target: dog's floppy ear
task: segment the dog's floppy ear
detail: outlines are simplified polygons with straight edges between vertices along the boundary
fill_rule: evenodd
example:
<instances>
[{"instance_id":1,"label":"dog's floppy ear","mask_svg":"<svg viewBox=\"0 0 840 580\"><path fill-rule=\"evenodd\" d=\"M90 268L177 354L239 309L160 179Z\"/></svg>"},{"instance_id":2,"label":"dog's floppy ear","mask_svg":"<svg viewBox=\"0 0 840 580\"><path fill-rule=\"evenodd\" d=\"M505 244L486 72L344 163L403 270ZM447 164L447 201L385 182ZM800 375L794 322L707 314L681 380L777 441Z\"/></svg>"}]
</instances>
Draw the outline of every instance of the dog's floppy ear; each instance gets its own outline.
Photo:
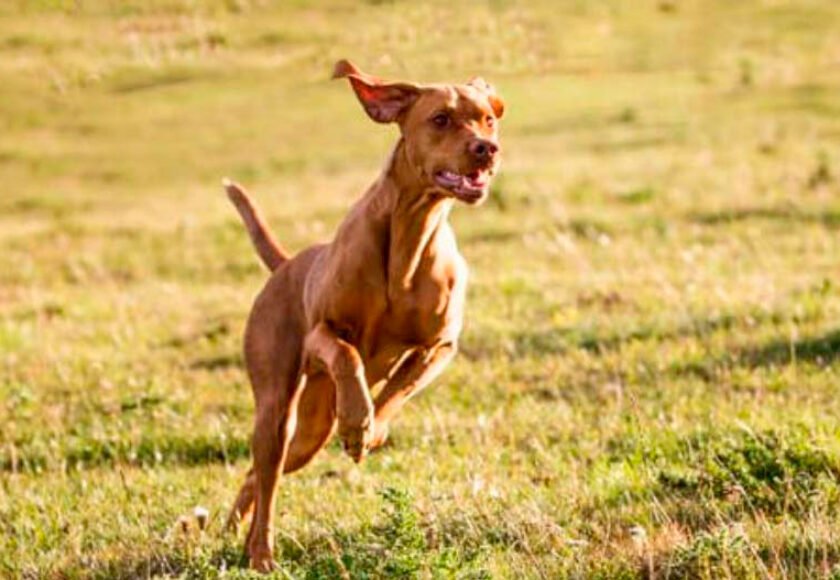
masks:
<instances>
[{"instance_id":1,"label":"dog's floppy ear","mask_svg":"<svg viewBox=\"0 0 840 580\"><path fill-rule=\"evenodd\" d=\"M419 86L408 83L397 83L385 82L377 77L364 73L349 61L341 60L336 63L333 74L333 78L348 78L359 100L370 118L378 123L389 123L399 120L402 115L414 102L420 93Z\"/></svg>"},{"instance_id":2,"label":"dog's floppy ear","mask_svg":"<svg viewBox=\"0 0 840 580\"><path fill-rule=\"evenodd\" d=\"M494 87L488 83L481 77L475 77L468 82L468 84L484 93L487 97L496 117L500 118L504 115L505 107L504 100L498 95Z\"/></svg>"},{"instance_id":3,"label":"dog's floppy ear","mask_svg":"<svg viewBox=\"0 0 840 580\"><path fill-rule=\"evenodd\" d=\"M335 63L332 79L337 79L346 77L350 75L365 76L369 77L372 75L367 75L361 71L358 67L348 60L342 59Z\"/></svg>"}]
</instances>

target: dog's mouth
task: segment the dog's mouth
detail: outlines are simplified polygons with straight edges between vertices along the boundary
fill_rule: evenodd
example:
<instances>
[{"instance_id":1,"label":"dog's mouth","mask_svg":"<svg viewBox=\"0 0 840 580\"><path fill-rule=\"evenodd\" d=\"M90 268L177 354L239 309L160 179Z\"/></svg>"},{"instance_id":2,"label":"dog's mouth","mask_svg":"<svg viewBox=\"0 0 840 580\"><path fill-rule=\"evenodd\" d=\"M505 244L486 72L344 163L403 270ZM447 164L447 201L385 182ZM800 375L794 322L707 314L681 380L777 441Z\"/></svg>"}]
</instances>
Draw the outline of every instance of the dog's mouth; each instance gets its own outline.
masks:
<instances>
[{"instance_id":1,"label":"dog's mouth","mask_svg":"<svg viewBox=\"0 0 840 580\"><path fill-rule=\"evenodd\" d=\"M469 203L475 203L485 197L488 191L492 173L490 169L479 169L467 174L461 174L447 170L441 170L435 173L434 178L436 184L451 193L460 200Z\"/></svg>"}]
</instances>

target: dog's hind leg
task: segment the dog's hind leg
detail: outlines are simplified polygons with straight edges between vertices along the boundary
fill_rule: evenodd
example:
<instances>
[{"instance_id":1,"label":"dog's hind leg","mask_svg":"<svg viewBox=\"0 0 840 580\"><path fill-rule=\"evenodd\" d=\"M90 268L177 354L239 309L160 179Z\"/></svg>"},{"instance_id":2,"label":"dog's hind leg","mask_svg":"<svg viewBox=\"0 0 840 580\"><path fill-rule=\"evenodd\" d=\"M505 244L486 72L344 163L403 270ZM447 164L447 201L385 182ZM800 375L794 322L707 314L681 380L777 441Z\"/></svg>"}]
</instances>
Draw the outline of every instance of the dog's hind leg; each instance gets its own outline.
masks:
<instances>
[{"instance_id":1,"label":"dog's hind leg","mask_svg":"<svg viewBox=\"0 0 840 580\"><path fill-rule=\"evenodd\" d=\"M307 465L329 440L335 430L336 422L336 389L330 377L324 374L308 376L306 387L303 391L298 406L298 414L300 418L289 448L288 454L284 463L284 474L291 473Z\"/></svg>"},{"instance_id":2,"label":"dog's hind leg","mask_svg":"<svg viewBox=\"0 0 840 580\"><path fill-rule=\"evenodd\" d=\"M225 526L225 531L236 531L243 520L250 514L255 500L256 490L256 475L253 467L251 467L248 472L233 507L228 516Z\"/></svg>"},{"instance_id":3,"label":"dog's hind leg","mask_svg":"<svg viewBox=\"0 0 840 580\"><path fill-rule=\"evenodd\" d=\"M277 482L283 467L296 426L298 402L306 381L306 376L302 374L287 388L277 388L262 392L263 396L257 399L257 409L252 444L254 480L254 499L255 507L246 545L250 560L251 567L260 571L270 571L274 566L272 555L273 547L273 516ZM245 493L247 501L248 489Z\"/></svg>"},{"instance_id":4,"label":"dog's hind leg","mask_svg":"<svg viewBox=\"0 0 840 580\"><path fill-rule=\"evenodd\" d=\"M249 318L245 336L245 361L255 400L255 417L252 445L253 466L234 507L233 521L246 513L253 501L254 508L246 545L252 568L263 571L273 568L272 552L273 544L273 515L277 482L281 473L296 426L298 404L306 382L301 366L302 333L290 322L284 311L270 308L271 304L259 297ZM278 333L277 328L284 328L284 333Z\"/></svg>"},{"instance_id":5,"label":"dog's hind leg","mask_svg":"<svg viewBox=\"0 0 840 580\"><path fill-rule=\"evenodd\" d=\"M298 417L305 417L306 421L298 421L283 466L283 474L293 473L308 464L317 452L321 450L335 430L335 387L329 377L323 375L319 377L309 377L298 404ZM253 466L248 472L232 509L225 524L225 531L237 531L242 522L252 511L256 496L256 476Z\"/></svg>"}]
</instances>

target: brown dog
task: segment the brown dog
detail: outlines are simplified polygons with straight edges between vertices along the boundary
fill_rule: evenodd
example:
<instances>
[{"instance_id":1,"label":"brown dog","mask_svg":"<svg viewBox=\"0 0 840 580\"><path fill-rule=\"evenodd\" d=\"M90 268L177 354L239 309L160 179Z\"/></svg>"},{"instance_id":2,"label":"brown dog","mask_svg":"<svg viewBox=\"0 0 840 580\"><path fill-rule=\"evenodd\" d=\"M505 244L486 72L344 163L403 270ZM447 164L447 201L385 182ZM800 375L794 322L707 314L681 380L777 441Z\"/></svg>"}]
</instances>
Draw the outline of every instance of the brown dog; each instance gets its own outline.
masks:
<instances>
[{"instance_id":1,"label":"brown dog","mask_svg":"<svg viewBox=\"0 0 840 580\"><path fill-rule=\"evenodd\" d=\"M406 401L437 377L454 355L461 327L468 268L459 253L447 218L455 199L473 206L483 201L499 164L496 121L503 115L504 104L488 84L479 78L462 85L423 85L387 82L363 73L347 61L338 62L333 77L347 77L367 114L377 123L398 123L402 135L379 178L353 207L330 244L315 245L292 258L276 243L242 189L227 181L226 190L243 218L260 258L273 273L252 308L245 335L244 358L255 398L256 414L252 444L253 465L235 503L230 522L235 525L256 505L246 545L252 567L263 571L272 568L272 513L278 476L304 467L330 438L336 428L347 452L357 462L387 439L389 422ZM374 400L370 390L379 388Z\"/></svg>"}]
</instances>

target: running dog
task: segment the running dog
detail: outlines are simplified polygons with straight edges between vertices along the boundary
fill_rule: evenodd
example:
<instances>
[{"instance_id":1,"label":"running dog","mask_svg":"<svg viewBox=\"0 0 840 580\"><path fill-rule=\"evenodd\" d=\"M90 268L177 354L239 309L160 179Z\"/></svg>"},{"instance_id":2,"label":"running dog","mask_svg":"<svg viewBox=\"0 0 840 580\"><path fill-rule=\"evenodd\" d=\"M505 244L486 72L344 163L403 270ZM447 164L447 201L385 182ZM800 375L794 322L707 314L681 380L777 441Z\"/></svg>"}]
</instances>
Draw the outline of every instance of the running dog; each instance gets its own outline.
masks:
<instances>
[{"instance_id":1,"label":"running dog","mask_svg":"<svg viewBox=\"0 0 840 580\"><path fill-rule=\"evenodd\" d=\"M242 217L260 258L272 274L252 307L244 338L244 357L255 400L255 419L252 446L253 464L233 508L228 524L235 526L255 507L246 545L251 567L264 572L273 568L272 516L278 476L304 467L337 431L345 450L355 462L386 441L390 421L410 398L430 383L454 357L461 328L468 272L447 219L456 201L473 207L485 200L500 163L498 124L505 105L492 87L479 77L464 84L422 84L383 81L342 60L335 65L334 78L347 78L367 115L376 123L397 123L401 135L380 176L350 210L331 243L315 245L292 257L274 240L243 188L226 180L226 191Z\"/></svg>"}]
</instances>

